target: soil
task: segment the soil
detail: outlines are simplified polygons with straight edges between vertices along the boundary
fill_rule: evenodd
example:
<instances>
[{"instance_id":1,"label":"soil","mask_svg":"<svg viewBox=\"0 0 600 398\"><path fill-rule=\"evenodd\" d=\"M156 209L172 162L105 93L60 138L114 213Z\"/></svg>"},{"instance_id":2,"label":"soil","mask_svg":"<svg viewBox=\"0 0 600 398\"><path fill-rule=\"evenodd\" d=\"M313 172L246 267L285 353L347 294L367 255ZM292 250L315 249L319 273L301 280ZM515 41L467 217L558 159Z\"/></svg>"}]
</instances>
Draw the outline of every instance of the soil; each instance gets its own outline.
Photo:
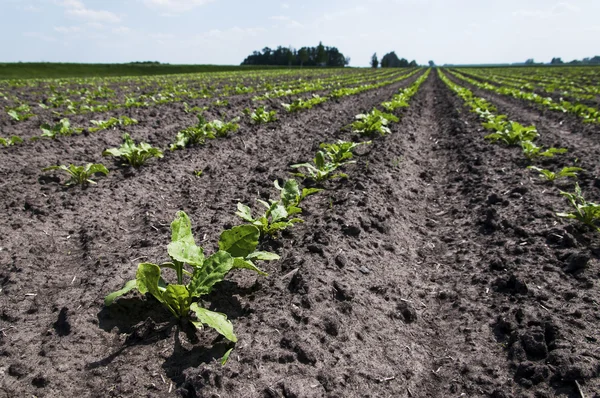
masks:
<instances>
[{"instance_id":1,"label":"soil","mask_svg":"<svg viewBox=\"0 0 600 398\"><path fill-rule=\"evenodd\" d=\"M135 171L110 164L111 173L88 188L64 188L53 174L39 172L46 165L102 161L101 150L119 144L122 130L33 142L1 150L0 234L0 397L26 396L49 397L393 397L600 397L599 301L600 249L597 233L554 216L568 208L557 187L543 184L525 167L520 150L487 144L479 122L432 72L388 136L375 138L370 146L361 147L356 163L345 167L350 179L325 183L324 191L303 201L303 222L263 247L278 252L282 260L261 264L268 278L243 270L234 272L208 296L205 305L231 318L239 341L233 346L209 328L195 333L172 323L168 313L152 298L130 293L106 309L102 298L134 277L138 262L165 262L170 222L178 210L184 210L192 220L194 234L209 253L215 250L219 232L241 222L234 214L237 201L254 206L256 198L276 197L273 180L289 178L290 165L311 159L321 142L356 138L345 128L356 114L369 110L415 79L315 107L264 126L243 125L239 132L199 147L169 153ZM590 135L571 132L540 113L543 142L569 145L569 156L549 163L557 167L577 156L589 171L579 181L590 201L598 197L598 140ZM188 120L170 114L168 105L140 111L140 124L126 129L134 138L165 146ZM504 104L516 121L533 112ZM230 348L234 348L224 367L219 361ZM572 183L560 183L558 188L572 190ZM242 111L242 102L229 111Z\"/></svg>"}]
</instances>

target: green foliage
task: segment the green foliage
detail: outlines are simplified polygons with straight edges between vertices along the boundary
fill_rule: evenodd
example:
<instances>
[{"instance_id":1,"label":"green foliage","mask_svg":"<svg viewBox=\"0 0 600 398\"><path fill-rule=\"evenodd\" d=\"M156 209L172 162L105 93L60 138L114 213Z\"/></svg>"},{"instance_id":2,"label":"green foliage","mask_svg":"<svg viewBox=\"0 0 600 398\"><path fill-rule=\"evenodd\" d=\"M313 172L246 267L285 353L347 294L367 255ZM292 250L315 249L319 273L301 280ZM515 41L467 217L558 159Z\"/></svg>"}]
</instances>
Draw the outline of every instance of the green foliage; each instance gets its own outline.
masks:
<instances>
[{"instance_id":1,"label":"green foliage","mask_svg":"<svg viewBox=\"0 0 600 398\"><path fill-rule=\"evenodd\" d=\"M600 227L597 226L600 222L600 205L591 202L587 202L583 196L581 189L576 182L575 193L570 193L561 191L561 194L566 197L573 208L573 211L569 213L556 213L560 217L578 220L582 223L600 231Z\"/></svg>"},{"instance_id":2,"label":"green foliage","mask_svg":"<svg viewBox=\"0 0 600 398\"><path fill-rule=\"evenodd\" d=\"M18 144L23 143L23 139L18 136L11 136L10 138L6 138L0 137L0 145L2 145L6 147L11 146Z\"/></svg>"},{"instance_id":3,"label":"green foliage","mask_svg":"<svg viewBox=\"0 0 600 398\"><path fill-rule=\"evenodd\" d=\"M18 121L25 121L36 115L31 112L31 107L27 104L21 104L14 107L6 107L7 113L13 120Z\"/></svg>"},{"instance_id":4,"label":"green foliage","mask_svg":"<svg viewBox=\"0 0 600 398\"><path fill-rule=\"evenodd\" d=\"M327 101L327 97L321 97L318 95L313 95L313 97L309 99L305 99L299 98L295 99L291 104L287 104L281 103L285 110L291 113L309 109L316 105Z\"/></svg>"},{"instance_id":5,"label":"green foliage","mask_svg":"<svg viewBox=\"0 0 600 398\"><path fill-rule=\"evenodd\" d=\"M208 123L202 115L197 115L198 121L197 125L189 127L177 133L175 142L170 147L171 150L182 149L191 146L204 144L207 139L213 139L217 137L225 137L230 132L236 131L239 127L237 123L240 118L235 118L228 122L223 122L219 120L214 120Z\"/></svg>"},{"instance_id":6,"label":"green foliage","mask_svg":"<svg viewBox=\"0 0 600 398\"><path fill-rule=\"evenodd\" d=\"M214 120L208 123L207 124L207 129L212 130L217 137L226 137L230 132L234 132L238 130L239 126L238 122L240 117L237 117L228 122L224 122L219 120Z\"/></svg>"},{"instance_id":7,"label":"green foliage","mask_svg":"<svg viewBox=\"0 0 600 398\"><path fill-rule=\"evenodd\" d=\"M563 154L569 151L565 148L556 148L552 147L545 150L543 147L539 147L532 142L527 140L521 142L521 146L523 150L523 152L527 159L531 160L535 159L539 157L552 157L556 154Z\"/></svg>"},{"instance_id":8,"label":"green foliage","mask_svg":"<svg viewBox=\"0 0 600 398\"><path fill-rule=\"evenodd\" d=\"M255 125L256 124L261 124L273 122L277 121L277 112L274 110L266 111L265 107L259 107L254 111L248 114Z\"/></svg>"},{"instance_id":9,"label":"green foliage","mask_svg":"<svg viewBox=\"0 0 600 398\"><path fill-rule=\"evenodd\" d=\"M487 129L495 130L497 131L484 137L494 143L501 142L507 145L519 145L524 141L531 141L538 137L537 129L533 126L524 126L517 122L513 121L496 120L483 123L481 124Z\"/></svg>"},{"instance_id":10,"label":"green foliage","mask_svg":"<svg viewBox=\"0 0 600 398\"><path fill-rule=\"evenodd\" d=\"M91 132L95 132L108 129L117 126L127 126L131 125L138 124L138 120L125 116L121 116L117 118L113 117L105 121L91 120L91 123L97 127L92 127L88 129Z\"/></svg>"},{"instance_id":11,"label":"green foliage","mask_svg":"<svg viewBox=\"0 0 600 398\"><path fill-rule=\"evenodd\" d=\"M539 177L546 180L546 181L553 182L559 179L566 178L577 178L577 173L584 170L582 168L576 167L565 167L561 169L557 174L549 170L540 168L535 166L529 166L526 168L536 171L540 173Z\"/></svg>"},{"instance_id":12,"label":"green foliage","mask_svg":"<svg viewBox=\"0 0 600 398\"><path fill-rule=\"evenodd\" d=\"M208 310L195 300L211 292L214 285L222 281L232 269L250 269L262 275L267 275L254 265L253 260L274 260L280 258L276 254L268 252L256 252L260 231L252 225L242 225L222 232L219 241L219 250L205 259L203 248L196 245L191 229L191 221L185 212L179 211L171 226L172 236L167 251L171 261L163 264L143 263L139 264L135 280L128 281L123 288L106 296L104 305L109 306L119 297L136 287L141 294L150 293L179 320L190 321L197 329L207 325L232 342L237 341L232 324L224 314ZM171 270L175 272L177 279L176 283L167 283L163 276L164 270Z\"/></svg>"},{"instance_id":13,"label":"green foliage","mask_svg":"<svg viewBox=\"0 0 600 398\"><path fill-rule=\"evenodd\" d=\"M218 107L222 107L230 105L228 100L224 100L218 99L214 102L213 101L213 106Z\"/></svg>"},{"instance_id":14,"label":"green foliage","mask_svg":"<svg viewBox=\"0 0 600 398\"><path fill-rule=\"evenodd\" d=\"M261 236L275 236L281 231L286 229L303 220L292 216L301 212L300 203L304 198L310 195L321 191L321 189L312 188L300 190L296 181L292 179L285 181L283 188L275 181L275 186L280 192L280 199L276 201L272 199L268 202L258 199L257 200L265 209L264 213L254 218L252 215L252 210L247 206L241 203L236 204L238 210L235 214L258 229Z\"/></svg>"},{"instance_id":15,"label":"green foliage","mask_svg":"<svg viewBox=\"0 0 600 398\"><path fill-rule=\"evenodd\" d=\"M400 89L399 93L393 96L391 101L388 101L381 104L383 108L390 112L395 110L399 108L409 107L409 100L415 95L419 88L422 83L427 79L431 69L429 69L421 76L409 87L404 89Z\"/></svg>"},{"instance_id":16,"label":"green foliage","mask_svg":"<svg viewBox=\"0 0 600 398\"><path fill-rule=\"evenodd\" d=\"M368 141L359 143L349 142L339 140L335 143L321 143L320 148L324 150L325 155L330 161L338 166L340 166L344 164L354 162L351 160L353 157L353 152L358 146L371 144L371 141Z\"/></svg>"},{"instance_id":17,"label":"green foliage","mask_svg":"<svg viewBox=\"0 0 600 398\"><path fill-rule=\"evenodd\" d=\"M189 146L205 144L206 139L214 139L215 135L213 131L208 128L208 124L205 118L201 115L197 115L198 120L198 124L184 129L177 134L175 142L170 147L171 152L176 149L182 149Z\"/></svg>"},{"instance_id":18,"label":"green foliage","mask_svg":"<svg viewBox=\"0 0 600 398\"><path fill-rule=\"evenodd\" d=\"M207 108L209 107L201 107L197 106L191 107L190 106L187 102L183 102L184 108L184 112L189 114L190 113L197 113L195 114L201 113L209 109Z\"/></svg>"},{"instance_id":19,"label":"green foliage","mask_svg":"<svg viewBox=\"0 0 600 398\"><path fill-rule=\"evenodd\" d=\"M334 173L340 165L326 160L326 154L322 151L318 151L313 161L314 165L309 163L296 164L291 166L293 168L302 168L306 170L306 173L300 172L293 174L297 176L310 179L316 182L321 182L329 179L342 178L348 178L347 174L341 173L334 174Z\"/></svg>"},{"instance_id":20,"label":"green foliage","mask_svg":"<svg viewBox=\"0 0 600 398\"><path fill-rule=\"evenodd\" d=\"M64 184L68 186L73 185L77 185L96 184L91 178L94 174L99 173L106 175L109 173L108 169L102 164L97 164L89 163L83 166L78 166L71 164L69 166L61 165L47 167L42 170L47 171L61 170L67 173L71 178Z\"/></svg>"},{"instance_id":21,"label":"green foliage","mask_svg":"<svg viewBox=\"0 0 600 398\"><path fill-rule=\"evenodd\" d=\"M54 139L58 136L69 136L73 134L79 134L84 129L71 127L70 121L66 118L63 118L57 123L52 126L46 123L42 124L40 127L42 131L41 137L46 137Z\"/></svg>"},{"instance_id":22,"label":"green foliage","mask_svg":"<svg viewBox=\"0 0 600 398\"><path fill-rule=\"evenodd\" d=\"M391 129L387 126L393 122L398 122L399 120L397 117L391 114L382 112L375 108L371 112L364 114L360 114L354 117L356 119L352 124L353 131L362 135L371 136L378 134L383 135L391 133Z\"/></svg>"},{"instance_id":23,"label":"green foliage","mask_svg":"<svg viewBox=\"0 0 600 398\"><path fill-rule=\"evenodd\" d=\"M136 145L129 134L125 133L123 136L124 143L118 148L114 148L106 149L103 153L103 157L108 155L121 158L129 165L136 168L141 166L148 160L155 157L158 158L162 158L163 154L161 150L143 142Z\"/></svg>"}]
</instances>

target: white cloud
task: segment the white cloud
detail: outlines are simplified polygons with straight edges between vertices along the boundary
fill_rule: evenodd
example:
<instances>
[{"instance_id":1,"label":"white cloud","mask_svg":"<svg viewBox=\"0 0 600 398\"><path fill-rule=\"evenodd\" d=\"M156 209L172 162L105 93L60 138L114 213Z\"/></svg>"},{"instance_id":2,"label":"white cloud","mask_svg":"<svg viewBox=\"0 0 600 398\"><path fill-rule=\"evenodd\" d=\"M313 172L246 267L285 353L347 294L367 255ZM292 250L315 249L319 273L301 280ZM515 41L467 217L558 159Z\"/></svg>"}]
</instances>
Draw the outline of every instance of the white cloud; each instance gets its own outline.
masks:
<instances>
[{"instance_id":1,"label":"white cloud","mask_svg":"<svg viewBox=\"0 0 600 398\"><path fill-rule=\"evenodd\" d=\"M284 16L278 15L280 16L271 16L269 19L282 22L284 27L293 28L302 28L305 26L304 25L288 16ZM275 27L279 27L279 23L278 25L275 25Z\"/></svg>"},{"instance_id":2,"label":"white cloud","mask_svg":"<svg viewBox=\"0 0 600 398\"><path fill-rule=\"evenodd\" d=\"M88 22L87 25L88 26L92 28L100 30L105 28L105 25L97 22Z\"/></svg>"},{"instance_id":3,"label":"white cloud","mask_svg":"<svg viewBox=\"0 0 600 398\"><path fill-rule=\"evenodd\" d=\"M131 29L127 27L123 26L121 26L112 29L112 33L119 34L127 34L131 32Z\"/></svg>"},{"instance_id":4,"label":"white cloud","mask_svg":"<svg viewBox=\"0 0 600 398\"><path fill-rule=\"evenodd\" d=\"M34 38L48 42L55 42L56 38L47 35L39 32L26 32L22 35L30 38Z\"/></svg>"},{"instance_id":5,"label":"white cloud","mask_svg":"<svg viewBox=\"0 0 600 398\"><path fill-rule=\"evenodd\" d=\"M150 37L157 40L168 40L176 38L174 37L176 36L172 34L158 33L153 33L155 34L151 34Z\"/></svg>"},{"instance_id":6,"label":"white cloud","mask_svg":"<svg viewBox=\"0 0 600 398\"><path fill-rule=\"evenodd\" d=\"M174 14L192 10L193 9L205 5L215 0L143 0L145 4L149 7L157 9L161 9L167 11L164 13L160 16L174 16Z\"/></svg>"},{"instance_id":7,"label":"white cloud","mask_svg":"<svg viewBox=\"0 0 600 398\"><path fill-rule=\"evenodd\" d=\"M560 2L548 8L542 9L519 9L512 14L519 17L545 19L554 17L558 17L568 13L579 12L580 8L570 3L564 2Z\"/></svg>"},{"instance_id":8,"label":"white cloud","mask_svg":"<svg viewBox=\"0 0 600 398\"><path fill-rule=\"evenodd\" d=\"M240 41L249 37L255 37L267 31L266 29L261 27L255 28L241 28L236 26L232 28L224 30L215 29L196 35L196 39L199 40L210 41L214 40L229 41Z\"/></svg>"},{"instance_id":9,"label":"white cloud","mask_svg":"<svg viewBox=\"0 0 600 398\"><path fill-rule=\"evenodd\" d=\"M62 6L66 8L65 13L70 16L82 20L107 23L117 23L121 21L121 18L112 12L103 10L93 10L86 7L81 0L62 0Z\"/></svg>"},{"instance_id":10,"label":"white cloud","mask_svg":"<svg viewBox=\"0 0 600 398\"><path fill-rule=\"evenodd\" d=\"M290 7L291 6L287 3L282 3L281 6L281 8L285 9L289 9Z\"/></svg>"},{"instance_id":11,"label":"white cloud","mask_svg":"<svg viewBox=\"0 0 600 398\"><path fill-rule=\"evenodd\" d=\"M23 10L27 12L36 12L34 13L41 12L43 9L40 7L39 7L32 5L28 5L24 7Z\"/></svg>"},{"instance_id":12,"label":"white cloud","mask_svg":"<svg viewBox=\"0 0 600 398\"><path fill-rule=\"evenodd\" d=\"M54 31L65 34L78 32L81 31L81 28L77 26L72 26L68 27L62 26L57 26L59 27L54 27Z\"/></svg>"}]
</instances>

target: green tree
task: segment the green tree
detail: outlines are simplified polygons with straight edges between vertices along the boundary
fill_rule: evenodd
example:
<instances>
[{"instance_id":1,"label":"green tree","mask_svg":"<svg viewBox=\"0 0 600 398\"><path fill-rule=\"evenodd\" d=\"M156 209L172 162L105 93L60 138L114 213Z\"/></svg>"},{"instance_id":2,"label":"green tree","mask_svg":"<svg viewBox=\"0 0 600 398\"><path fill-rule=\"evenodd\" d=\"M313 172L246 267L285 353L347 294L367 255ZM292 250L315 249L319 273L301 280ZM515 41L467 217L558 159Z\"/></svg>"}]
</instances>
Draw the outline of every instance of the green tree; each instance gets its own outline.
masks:
<instances>
[{"instance_id":1,"label":"green tree","mask_svg":"<svg viewBox=\"0 0 600 398\"><path fill-rule=\"evenodd\" d=\"M300 66L302 67L306 61L307 62L309 59L309 55L308 51L306 47L302 47L298 52L298 58L300 61Z\"/></svg>"},{"instance_id":2,"label":"green tree","mask_svg":"<svg viewBox=\"0 0 600 398\"><path fill-rule=\"evenodd\" d=\"M428 62L428 63L430 67L435 67L435 62L431 60Z\"/></svg>"},{"instance_id":3,"label":"green tree","mask_svg":"<svg viewBox=\"0 0 600 398\"><path fill-rule=\"evenodd\" d=\"M377 55L378 54L374 53L371 59L371 67L373 68L377 68L379 64L379 59L378 61Z\"/></svg>"},{"instance_id":4,"label":"green tree","mask_svg":"<svg viewBox=\"0 0 600 398\"><path fill-rule=\"evenodd\" d=\"M316 56L317 64L322 66L326 64L327 59L326 58L326 54L324 46L323 47L322 42L320 42L317 48L317 52Z\"/></svg>"}]
</instances>

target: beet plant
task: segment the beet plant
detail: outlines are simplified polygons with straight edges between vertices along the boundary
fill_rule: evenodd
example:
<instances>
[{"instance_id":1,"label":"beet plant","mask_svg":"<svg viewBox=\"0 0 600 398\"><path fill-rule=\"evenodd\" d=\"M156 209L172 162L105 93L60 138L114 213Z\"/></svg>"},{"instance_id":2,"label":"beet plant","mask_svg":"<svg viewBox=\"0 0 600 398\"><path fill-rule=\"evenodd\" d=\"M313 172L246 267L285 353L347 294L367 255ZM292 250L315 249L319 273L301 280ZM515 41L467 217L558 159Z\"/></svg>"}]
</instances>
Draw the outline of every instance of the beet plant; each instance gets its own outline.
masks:
<instances>
[{"instance_id":1,"label":"beet plant","mask_svg":"<svg viewBox=\"0 0 600 398\"><path fill-rule=\"evenodd\" d=\"M219 249L209 257L205 257L203 248L196 245L191 229L191 221L185 212L179 211L171 225L171 241L166 248L171 261L160 264L148 263L139 263L135 279L127 282L123 288L106 296L104 305L109 306L119 297L134 289L143 294L148 293L158 300L181 323L190 322L199 330L205 325L214 329L220 334L232 342L237 341L232 324L223 313L212 311L204 307L201 298L211 292L214 285L222 281L232 269L248 269L265 276L267 275L255 266L254 260L275 260L280 257L273 253L256 251L260 234L257 227L250 225L243 225L221 232L218 244ZM169 283L163 278L167 270L174 272L176 276L176 283Z\"/></svg>"},{"instance_id":2,"label":"beet plant","mask_svg":"<svg viewBox=\"0 0 600 398\"><path fill-rule=\"evenodd\" d=\"M577 178L577 173L584 170L582 168L576 167L563 167L560 171L555 173L550 170L541 168L534 166L528 166L527 168L538 172L539 177L544 180L549 182L553 182L560 179L567 178Z\"/></svg>"},{"instance_id":3,"label":"beet plant","mask_svg":"<svg viewBox=\"0 0 600 398\"><path fill-rule=\"evenodd\" d=\"M281 103L285 110L291 113L309 109L316 105L327 101L327 97L321 97L318 95L313 95L313 97L309 99L305 99L299 98L296 99L290 104Z\"/></svg>"},{"instance_id":4,"label":"beet plant","mask_svg":"<svg viewBox=\"0 0 600 398\"><path fill-rule=\"evenodd\" d=\"M50 166L43 169L43 171L50 171L61 170L67 173L70 178L65 183L66 186L75 185L79 185L96 184L96 182L91 179L95 174L101 174L108 175L109 171L103 164L97 164L89 163L83 166L78 166L71 164L68 166L62 165Z\"/></svg>"},{"instance_id":5,"label":"beet plant","mask_svg":"<svg viewBox=\"0 0 600 398\"><path fill-rule=\"evenodd\" d=\"M391 114L382 112L375 108L370 113L356 115L355 120L352 124L352 131L367 136L373 136L376 134L384 135L392 133L388 126L393 122L397 122L400 120L396 116Z\"/></svg>"},{"instance_id":6,"label":"beet plant","mask_svg":"<svg viewBox=\"0 0 600 398\"><path fill-rule=\"evenodd\" d=\"M118 148L113 148L107 149L103 152L103 156L108 156L108 155L120 158L126 162L125 164L127 164L135 168L142 166L145 162L152 158L162 158L163 154L161 150L150 145L150 144L142 142L138 144L134 143L129 134L125 133L123 136L124 143Z\"/></svg>"},{"instance_id":7,"label":"beet plant","mask_svg":"<svg viewBox=\"0 0 600 398\"><path fill-rule=\"evenodd\" d=\"M23 143L23 139L18 136L12 136L8 138L6 138L0 137L0 145L5 146L5 147L12 146L18 144Z\"/></svg>"},{"instance_id":8,"label":"beet plant","mask_svg":"<svg viewBox=\"0 0 600 398\"><path fill-rule=\"evenodd\" d=\"M576 182L574 194L572 193L561 191L560 194L567 198L573 209L571 212L557 213L557 216L570 219L574 219L600 232L600 205L587 201L583 196L580 186Z\"/></svg>"},{"instance_id":9,"label":"beet plant","mask_svg":"<svg viewBox=\"0 0 600 398\"><path fill-rule=\"evenodd\" d=\"M517 122L513 121L506 121L502 119L496 119L496 120L483 123L482 124L486 129L497 130L493 133L485 136L484 138L494 143L500 142L510 146L520 145L523 141L533 141L539 135L535 126L524 126Z\"/></svg>"},{"instance_id":10,"label":"beet plant","mask_svg":"<svg viewBox=\"0 0 600 398\"><path fill-rule=\"evenodd\" d=\"M320 148L324 151L327 158L333 163L339 166L344 164L353 162L352 160L355 149L361 145L366 145L371 144L371 141L367 141L359 143L342 141L343 140L339 140L335 143L321 143Z\"/></svg>"},{"instance_id":11,"label":"beet plant","mask_svg":"<svg viewBox=\"0 0 600 398\"><path fill-rule=\"evenodd\" d=\"M303 222L303 220L292 216L303 211L299 206L300 202L309 195L319 192L322 189L312 188L306 188L300 191L297 181L291 179L286 181L283 187L280 187L276 180L275 186L280 192L280 199L276 201L271 199L269 202L263 200L257 199L260 204L265 207L265 212L255 217L253 217L251 208L239 202L237 206L238 211L234 213L247 222L259 229L261 236L276 236L279 232L291 227L296 223Z\"/></svg>"},{"instance_id":12,"label":"beet plant","mask_svg":"<svg viewBox=\"0 0 600 398\"><path fill-rule=\"evenodd\" d=\"M118 126L127 126L131 125L138 124L138 120L125 116L121 116L117 118L113 117L105 121L93 120L89 121L96 126L87 129L91 132L96 132L104 130Z\"/></svg>"},{"instance_id":13,"label":"beet plant","mask_svg":"<svg viewBox=\"0 0 600 398\"><path fill-rule=\"evenodd\" d=\"M531 141L522 141L521 146L523 150L523 153L528 160L533 160L539 157L552 157L556 154L563 154L569 151L565 148L556 148L552 147L547 149L545 149L536 145Z\"/></svg>"},{"instance_id":14,"label":"beet plant","mask_svg":"<svg viewBox=\"0 0 600 398\"><path fill-rule=\"evenodd\" d=\"M54 139L58 136L68 136L81 133L83 129L79 128L72 127L70 122L67 118L63 118L58 122L53 125L46 123L42 124L40 127L42 131L41 137L45 137Z\"/></svg>"},{"instance_id":15,"label":"beet plant","mask_svg":"<svg viewBox=\"0 0 600 398\"><path fill-rule=\"evenodd\" d=\"M249 112L248 113L253 123L258 124L262 124L269 123L277 121L277 112L274 110L268 111L263 107L258 107L255 111Z\"/></svg>"},{"instance_id":16,"label":"beet plant","mask_svg":"<svg viewBox=\"0 0 600 398\"><path fill-rule=\"evenodd\" d=\"M334 173L340 165L330 161L326 161L326 153L318 150L313 161L314 165L310 163L304 163L291 165L290 167L297 169L304 169L305 172L298 172L293 174L296 176L312 180L316 182L322 182L329 179L346 178L349 176L344 173Z\"/></svg>"},{"instance_id":17,"label":"beet plant","mask_svg":"<svg viewBox=\"0 0 600 398\"><path fill-rule=\"evenodd\" d=\"M6 107L7 113L13 120L18 121L25 121L36 115L32 113L30 106L27 104L21 104L14 107Z\"/></svg>"}]
</instances>

